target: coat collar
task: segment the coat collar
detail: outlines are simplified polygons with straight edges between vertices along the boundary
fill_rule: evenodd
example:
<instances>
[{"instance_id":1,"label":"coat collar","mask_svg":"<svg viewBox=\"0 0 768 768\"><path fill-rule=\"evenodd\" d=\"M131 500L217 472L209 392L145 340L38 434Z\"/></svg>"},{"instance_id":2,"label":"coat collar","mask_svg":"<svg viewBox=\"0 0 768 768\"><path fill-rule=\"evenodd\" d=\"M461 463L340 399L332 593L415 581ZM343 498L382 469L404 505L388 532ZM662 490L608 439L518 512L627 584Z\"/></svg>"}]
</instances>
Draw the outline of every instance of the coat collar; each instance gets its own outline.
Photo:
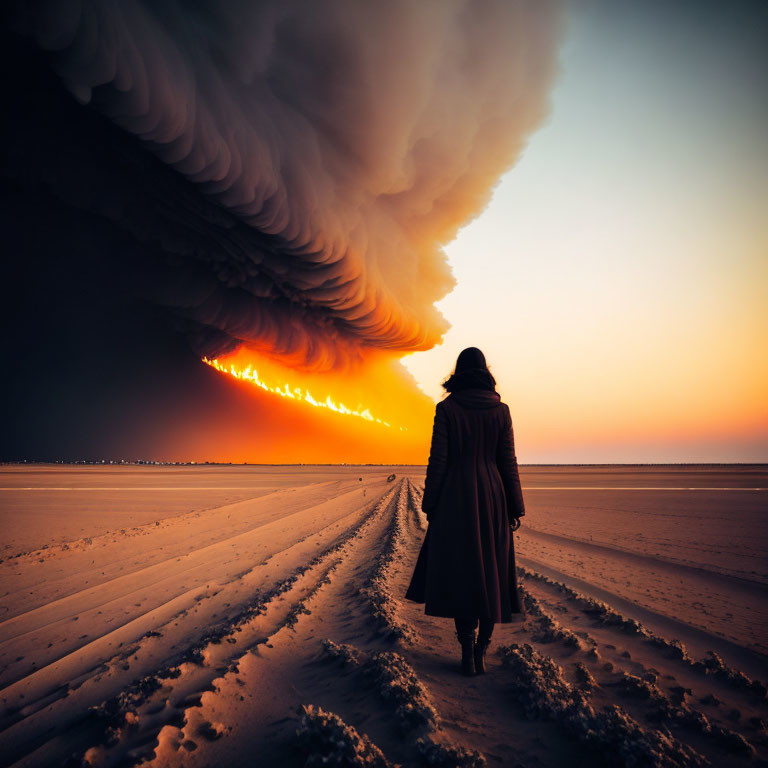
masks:
<instances>
[{"instance_id":1,"label":"coat collar","mask_svg":"<svg viewBox=\"0 0 768 768\"><path fill-rule=\"evenodd\" d=\"M500 405L501 401L499 393L491 390L483 389L467 388L451 393L445 400L452 400L462 407L469 409L487 409L496 407Z\"/></svg>"}]
</instances>

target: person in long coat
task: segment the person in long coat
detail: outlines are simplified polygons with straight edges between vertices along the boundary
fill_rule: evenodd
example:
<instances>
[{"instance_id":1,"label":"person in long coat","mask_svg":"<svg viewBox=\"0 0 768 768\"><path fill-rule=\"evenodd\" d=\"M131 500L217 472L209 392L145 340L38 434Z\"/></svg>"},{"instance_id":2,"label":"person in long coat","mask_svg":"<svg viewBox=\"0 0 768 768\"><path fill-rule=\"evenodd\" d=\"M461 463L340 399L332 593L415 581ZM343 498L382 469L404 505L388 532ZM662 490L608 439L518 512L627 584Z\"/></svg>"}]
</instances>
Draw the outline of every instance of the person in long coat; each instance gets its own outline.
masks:
<instances>
[{"instance_id":1,"label":"person in long coat","mask_svg":"<svg viewBox=\"0 0 768 768\"><path fill-rule=\"evenodd\" d=\"M454 618L457 636L462 648L462 669L465 674L484 673L484 658L496 622L508 623L524 611L518 593L512 531L516 530L525 511L516 457L510 411L495 389L496 383L480 350L472 346L459 353L454 372L442 385L450 394L436 406L422 505L428 521L427 531L405 598L424 604L426 615Z\"/></svg>"}]
</instances>

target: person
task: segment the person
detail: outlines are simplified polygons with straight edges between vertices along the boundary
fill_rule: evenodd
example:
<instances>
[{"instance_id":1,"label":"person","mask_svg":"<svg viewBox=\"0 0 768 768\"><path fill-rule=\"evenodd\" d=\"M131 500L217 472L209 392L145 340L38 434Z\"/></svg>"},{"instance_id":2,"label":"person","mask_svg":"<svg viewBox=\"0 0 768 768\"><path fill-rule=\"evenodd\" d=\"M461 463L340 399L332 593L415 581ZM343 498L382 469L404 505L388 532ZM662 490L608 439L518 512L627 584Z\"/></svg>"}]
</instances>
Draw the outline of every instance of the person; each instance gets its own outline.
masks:
<instances>
[{"instance_id":1,"label":"person","mask_svg":"<svg viewBox=\"0 0 768 768\"><path fill-rule=\"evenodd\" d=\"M525 510L516 457L510 411L496 390L496 382L480 349L469 346L458 355L454 372L443 384L449 395L436 405L430 451L421 508L428 520L427 530L405 598L425 605L425 615L454 618L457 637L462 649L462 671L466 674L485 673L485 656L496 623L508 623L524 611L518 592L512 531L517 530Z\"/></svg>"}]
</instances>

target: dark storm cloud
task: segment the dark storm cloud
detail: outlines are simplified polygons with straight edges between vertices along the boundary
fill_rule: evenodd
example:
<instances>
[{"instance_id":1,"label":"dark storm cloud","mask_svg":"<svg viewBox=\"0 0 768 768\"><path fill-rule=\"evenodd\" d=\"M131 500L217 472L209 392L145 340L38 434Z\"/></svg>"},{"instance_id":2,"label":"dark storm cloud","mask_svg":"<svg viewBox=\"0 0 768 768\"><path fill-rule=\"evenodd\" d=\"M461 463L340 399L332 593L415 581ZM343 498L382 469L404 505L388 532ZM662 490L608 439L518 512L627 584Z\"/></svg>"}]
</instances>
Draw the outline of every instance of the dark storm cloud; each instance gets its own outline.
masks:
<instances>
[{"instance_id":1,"label":"dark storm cloud","mask_svg":"<svg viewBox=\"0 0 768 768\"><path fill-rule=\"evenodd\" d=\"M487 201L494 182L515 159L527 137L544 115L554 67L559 14L555 2L458 0L374 3L338 0L330 2L81 2L24 2L11 18L14 31L35 45L76 100L99 113L136 140L139 151L123 150L118 137L39 166L43 185L82 210L106 218L144 247L136 249L137 290L181 317L202 351L215 355L244 341L300 367L338 367L370 346L404 351L429 348L438 342L447 325L433 305L454 285L441 248ZM113 167L116 153L121 154L119 175Z\"/></svg>"}]
</instances>

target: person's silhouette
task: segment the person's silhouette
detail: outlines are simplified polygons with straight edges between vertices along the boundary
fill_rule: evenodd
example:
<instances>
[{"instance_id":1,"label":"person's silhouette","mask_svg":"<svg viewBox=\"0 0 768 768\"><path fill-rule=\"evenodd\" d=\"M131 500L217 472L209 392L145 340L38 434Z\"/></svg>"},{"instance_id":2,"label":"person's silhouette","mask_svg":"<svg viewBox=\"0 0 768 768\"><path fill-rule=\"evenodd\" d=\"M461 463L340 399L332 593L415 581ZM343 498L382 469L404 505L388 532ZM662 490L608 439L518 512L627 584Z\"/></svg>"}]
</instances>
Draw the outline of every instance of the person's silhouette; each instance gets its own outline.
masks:
<instances>
[{"instance_id":1,"label":"person's silhouette","mask_svg":"<svg viewBox=\"0 0 768 768\"><path fill-rule=\"evenodd\" d=\"M454 372L443 384L449 395L436 406L422 505L428 520L428 528L405 598L425 604L425 614L454 618L457 637L462 647L462 669L466 675L485 672L484 659L496 621L506 623L523 611L517 587L512 531L518 528L525 511L516 458L510 410L495 390L496 383L480 350L471 346L459 353Z\"/></svg>"}]
</instances>

